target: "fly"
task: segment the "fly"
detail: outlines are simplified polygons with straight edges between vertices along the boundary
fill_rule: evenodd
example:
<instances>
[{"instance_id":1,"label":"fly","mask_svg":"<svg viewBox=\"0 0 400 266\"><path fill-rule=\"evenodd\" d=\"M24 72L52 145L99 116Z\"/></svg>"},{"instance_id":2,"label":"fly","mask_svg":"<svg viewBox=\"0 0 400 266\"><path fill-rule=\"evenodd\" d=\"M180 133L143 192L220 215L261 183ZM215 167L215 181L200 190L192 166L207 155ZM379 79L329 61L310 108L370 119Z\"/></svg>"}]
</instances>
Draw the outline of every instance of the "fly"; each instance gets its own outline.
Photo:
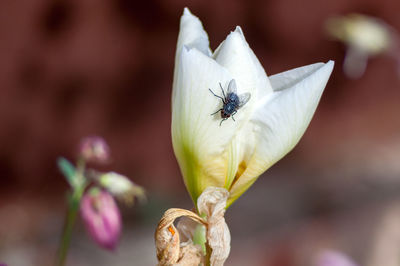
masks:
<instances>
[{"instance_id":1,"label":"fly","mask_svg":"<svg viewBox=\"0 0 400 266\"><path fill-rule=\"evenodd\" d=\"M210 115L214 115L220 111L222 120L221 119L220 125L221 127L222 122L226 120L230 117L235 121L234 116L240 108L244 106L249 100L251 95L250 93L245 93L238 95L237 92L236 84L234 79L232 79L229 83L226 95L221 84L222 83L219 83L223 96L223 97L220 96L215 94L211 89L209 89L210 91L213 95L221 100L223 104L222 108L218 110L212 114Z\"/></svg>"}]
</instances>

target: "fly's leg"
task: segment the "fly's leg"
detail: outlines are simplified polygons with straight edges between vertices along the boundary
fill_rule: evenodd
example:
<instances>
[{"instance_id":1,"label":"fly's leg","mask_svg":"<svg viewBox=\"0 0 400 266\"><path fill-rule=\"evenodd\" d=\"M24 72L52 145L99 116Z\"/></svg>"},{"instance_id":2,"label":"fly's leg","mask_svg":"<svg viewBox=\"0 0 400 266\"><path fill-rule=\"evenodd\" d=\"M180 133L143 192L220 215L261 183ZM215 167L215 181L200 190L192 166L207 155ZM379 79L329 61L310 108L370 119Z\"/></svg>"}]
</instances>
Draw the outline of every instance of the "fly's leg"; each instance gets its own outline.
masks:
<instances>
[{"instance_id":1,"label":"fly's leg","mask_svg":"<svg viewBox=\"0 0 400 266\"><path fill-rule=\"evenodd\" d=\"M237 110L235 110L232 114L231 116L234 122L235 121L236 121L234 118L234 116L237 112Z\"/></svg>"},{"instance_id":2,"label":"fly's leg","mask_svg":"<svg viewBox=\"0 0 400 266\"><path fill-rule=\"evenodd\" d=\"M222 122L228 119L229 118L223 118L221 121L219 126L221 126Z\"/></svg>"},{"instance_id":3,"label":"fly's leg","mask_svg":"<svg viewBox=\"0 0 400 266\"><path fill-rule=\"evenodd\" d=\"M217 95L210 89L208 90L216 97L221 99L224 105L225 103L225 94L223 99L222 97Z\"/></svg>"},{"instance_id":4,"label":"fly's leg","mask_svg":"<svg viewBox=\"0 0 400 266\"><path fill-rule=\"evenodd\" d=\"M224 109L220 109L215 112L211 114L211 116L214 115L219 112L223 110Z\"/></svg>"},{"instance_id":5,"label":"fly's leg","mask_svg":"<svg viewBox=\"0 0 400 266\"><path fill-rule=\"evenodd\" d=\"M220 82L219 84L224 97L225 100L226 98L226 94L225 96L224 90Z\"/></svg>"}]
</instances>

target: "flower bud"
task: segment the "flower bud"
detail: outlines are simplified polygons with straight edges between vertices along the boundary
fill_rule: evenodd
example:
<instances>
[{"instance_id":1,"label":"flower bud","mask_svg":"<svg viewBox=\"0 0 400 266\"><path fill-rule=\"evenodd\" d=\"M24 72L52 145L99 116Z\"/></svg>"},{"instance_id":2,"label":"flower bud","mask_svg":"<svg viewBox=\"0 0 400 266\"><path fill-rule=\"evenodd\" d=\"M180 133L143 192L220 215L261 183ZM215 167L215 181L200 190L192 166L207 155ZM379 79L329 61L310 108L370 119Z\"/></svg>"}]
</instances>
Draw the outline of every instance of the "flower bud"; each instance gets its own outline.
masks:
<instances>
[{"instance_id":1,"label":"flower bud","mask_svg":"<svg viewBox=\"0 0 400 266\"><path fill-rule=\"evenodd\" d=\"M82 139L80 146L80 155L87 161L103 163L106 162L110 159L110 154L109 147L103 138L97 136L93 136Z\"/></svg>"},{"instance_id":2,"label":"flower bud","mask_svg":"<svg viewBox=\"0 0 400 266\"><path fill-rule=\"evenodd\" d=\"M141 199L145 198L145 194L143 188L135 184L127 177L114 172L108 172L99 176L99 184L106 189L113 195L127 203L132 204L135 196Z\"/></svg>"},{"instance_id":3,"label":"flower bud","mask_svg":"<svg viewBox=\"0 0 400 266\"><path fill-rule=\"evenodd\" d=\"M299 141L311 120L334 65L333 61L309 65L273 75L268 77L263 67L249 46L240 27L231 32L215 51L211 52L207 35L199 19L193 15L185 8L182 18L176 53L172 100L172 116L171 131L173 147L186 186L195 205L199 196L209 187L225 188L229 192L228 207L253 184L260 175L289 152Z\"/></svg>"},{"instance_id":4,"label":"flower bud","mask_svg":"<svg viewBox=\"0 0 400 266\"><path fill-rule=\"evenodd\" d=\"M93 240L100 246L110 250L114 250L118 243L122 225L121 220L120 213L115 201L111 195L107 192L96 189L92 189L83 196L80 207L80 212L86 227Z\"/></svg>"}]
</instances>

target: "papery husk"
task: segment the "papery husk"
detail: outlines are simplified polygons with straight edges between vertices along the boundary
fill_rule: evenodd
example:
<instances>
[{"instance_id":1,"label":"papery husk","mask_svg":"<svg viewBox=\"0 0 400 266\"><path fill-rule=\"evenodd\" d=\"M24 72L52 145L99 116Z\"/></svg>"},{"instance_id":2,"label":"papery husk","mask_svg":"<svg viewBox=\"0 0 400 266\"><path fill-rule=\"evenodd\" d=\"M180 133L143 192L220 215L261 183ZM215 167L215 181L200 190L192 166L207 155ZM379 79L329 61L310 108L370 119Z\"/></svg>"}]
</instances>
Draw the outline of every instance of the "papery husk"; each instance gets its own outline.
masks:
<instances>
[{"instance_id":1,"label":"papery husk","mask_svg":"<svg viewBox=\"0 0 400 266\"><path fill-rule=\"evenodd\" d=\"M198 199L198 209L201 214L206 214L208 224L207 237L207 241L212 250L210 258L210 265L215 266L222 266L228 257L230 252L230 244L231 238L229 230L224 218L226 203L230 193L225 188L209 187L203 191L203 192Z\"/></svg>"},{"instance_id":2,"label":"papery husk","mask_svg":"<svg viewBox=\"0 0 400 266\"><path fill-rule=\"evenodd\" d=\"M176 226L180 235L180 238L181 242L186 242L190 240L193 240L197 226L199 226L199 223L189 218L185 217L181 217L181 218L177 224L177 226Z\"/></svg>"},{"instance_id":3,"label":"papery husk","mask_svg":"<svg viewBox=\"0 0 400 266\"><path fill-rule=\"evenodd\" d=\"M155 235L156 249L158 261L160 266L175 265L197 265L201 264L202 256L201 248L195 245L190 241L180 243L180 235L173 223L176 219L183 216L187 217L200 224L207 225L207 222L202 218L193 212L184 209L172 208L165 212L158 225Z\"/></svg>"},{"instance_id":4,"label":"papery husk","mask_svg":"<svg viewBox=\"0 0 400 266\"><path fill-rule=\"evenodd\" d=\"M199 224L205 226L206 230L206 236L210 254L208 254L209 261L209 265L214 266L222 266L229 255L230 249L230 233L224 218L226 203L230 193L225 188L209 187L202 193L198 199L198 211L207 218L205 219L193 212L188 210L173 208L166 211L160 221L155 234L157 256L160 266L169 265L205 265L205 258L202 250L200 246L193 243L194 231ZM178 224L178 230L173 223L179 217L183 217Z\"/></svg>"},{"instance_id":5,"label":"papery husk","mask_svg":"<svg viewBox=\"0 0 400 266\"><path fill-rule=\"evenodd\" d=\"M181 243L181 252L182 256L181 257L177 263L173 264L175 266L181 266L196 265L196 266L200 265L204 265L204 258L203 254L199 245L194 245L192 241L188 242L185 242Z\"/></svg>"}]
</instances>

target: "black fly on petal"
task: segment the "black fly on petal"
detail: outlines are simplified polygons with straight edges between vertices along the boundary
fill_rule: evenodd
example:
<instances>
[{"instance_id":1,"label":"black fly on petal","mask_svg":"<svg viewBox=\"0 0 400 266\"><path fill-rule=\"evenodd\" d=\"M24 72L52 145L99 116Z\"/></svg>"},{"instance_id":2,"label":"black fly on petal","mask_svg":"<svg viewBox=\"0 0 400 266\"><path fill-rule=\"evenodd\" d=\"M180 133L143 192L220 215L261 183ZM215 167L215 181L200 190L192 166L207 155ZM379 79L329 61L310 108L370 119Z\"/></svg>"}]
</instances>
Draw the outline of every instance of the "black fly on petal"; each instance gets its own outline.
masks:
<instances>
[{"instance_id":1,"label":"black fly on petal","mask_svg":"<svg viewBox=\"0 0 400 266\"><path fill-rule=\"evenodd\" d=\"M221 127L222 122L226 120L230 117L235 121L234 116L240 108L244 106L249 100L251 95L250 93L245 93L238 95L237 94L236 82L233 78L229 83L226 95L224 91L224 90L221 84L219 82L223 97L217 95L210 89L209 88L210 91L213 95L221 100L223 104L222 108L218 110L212 114L210 115L214 115L220 111L222 120L221 119L220 125Z\"/></svg>"}]
</instances>

